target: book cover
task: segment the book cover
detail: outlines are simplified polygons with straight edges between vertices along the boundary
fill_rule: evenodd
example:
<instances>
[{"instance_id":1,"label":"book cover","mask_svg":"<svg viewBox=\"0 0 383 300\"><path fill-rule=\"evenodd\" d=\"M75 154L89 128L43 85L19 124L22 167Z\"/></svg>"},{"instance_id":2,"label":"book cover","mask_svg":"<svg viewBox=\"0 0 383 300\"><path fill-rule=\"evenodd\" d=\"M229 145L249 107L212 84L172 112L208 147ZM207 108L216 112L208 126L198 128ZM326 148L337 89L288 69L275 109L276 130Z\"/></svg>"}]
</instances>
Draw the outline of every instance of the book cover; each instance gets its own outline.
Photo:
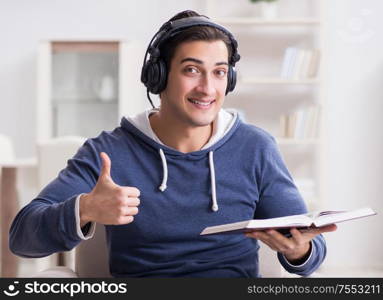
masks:
<instances>
[{"instance_id":1,"label":"book cover","mask_svg":"<svg viewBox=\"0 0 383 300\"><path fill-rule=\"evenodd\" d=\"M300 79L300 75L302 67L303 66L305 53L303 49L297 49L297 54L294 66L292 73L292 79Z\"/></svg>"},{"instance_id":2,"label":"book cover","mask_svg":"<svg viewBox=\"0 0 383 300\"><path fill-rule=\"evenodd\" d=\"M279 230L284 234L287 229L295 227L299 228L320 227L328 225L375 215L377 214L369 207L359 209L348 211L327 211L315 212L306 214L281 217L266 219L259 219L249 220L214 226L206 227L199 235L203 235L219 233L240 232L250 232L256 230L275 229Z\"/></svg>"},{"instance_id":3,"label":"book cover","mask_svg":"<svg viewBox=\"0 0 383 300\"><path fill-rule=\"evenodd\" d=\"M282 63L280 78L288 78L289 76L288 71L289 73L289 66L291 62L293 55L294 50L292 47L288 47L285 51L284 56Z\"/></svg>"},{"instance_id":4,"label":"book cover","mask_svg":"<svg viewBox=\"0 0 383 300\"><path fill-rule=\"evenodd\" d=\"M285 76L283 77L287 79L292 78L294 71L296 63L298 53L298 49L293 47L291 47L290 53L288 59L287 67Z\"/></svg>"},{"instance_id":5,"label":"book cover","mask_svg":"<svg viewBox=\"0 0 383 300\"><path fill-rule=\"evenodd\" d=\"M309 49L305 49L305 52L304 63L303 63L300 75L301 78L308 78L308 71L310 63L312 59L313 51Z\"/></svg>"},{"instance_id":6,"label":"book cover","mask_svg":"<svg viewBox=\"0 0 383 300\"><path fill-rule=\"evenodd\" d=\"M321 54L319 50L318 49L314 49L312 55L308 69L307 77L310 78L314 78L318 75L320 63L320 58Z\"/></svg>"}]
</instances>

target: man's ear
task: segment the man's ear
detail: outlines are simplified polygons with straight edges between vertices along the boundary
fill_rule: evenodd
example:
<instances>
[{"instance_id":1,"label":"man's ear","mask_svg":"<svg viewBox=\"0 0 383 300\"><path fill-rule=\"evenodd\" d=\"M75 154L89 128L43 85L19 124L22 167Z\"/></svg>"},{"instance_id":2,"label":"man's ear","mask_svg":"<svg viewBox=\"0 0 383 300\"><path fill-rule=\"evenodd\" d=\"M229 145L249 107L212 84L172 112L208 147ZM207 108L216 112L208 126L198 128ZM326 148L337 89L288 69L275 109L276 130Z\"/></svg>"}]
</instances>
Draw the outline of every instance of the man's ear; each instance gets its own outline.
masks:
<instances>
[{"instance_id":1,"label":"man's ear","mask_svg":"<svg viewBox=\"0 0 383 300\"><path fill-rule=\"evenodd\" d=\"M164 94L166 90L166 88L162 91L160 91L162 92L158 95L161 102L165 97L164 96Z\"/></svg>"}]
</instances>

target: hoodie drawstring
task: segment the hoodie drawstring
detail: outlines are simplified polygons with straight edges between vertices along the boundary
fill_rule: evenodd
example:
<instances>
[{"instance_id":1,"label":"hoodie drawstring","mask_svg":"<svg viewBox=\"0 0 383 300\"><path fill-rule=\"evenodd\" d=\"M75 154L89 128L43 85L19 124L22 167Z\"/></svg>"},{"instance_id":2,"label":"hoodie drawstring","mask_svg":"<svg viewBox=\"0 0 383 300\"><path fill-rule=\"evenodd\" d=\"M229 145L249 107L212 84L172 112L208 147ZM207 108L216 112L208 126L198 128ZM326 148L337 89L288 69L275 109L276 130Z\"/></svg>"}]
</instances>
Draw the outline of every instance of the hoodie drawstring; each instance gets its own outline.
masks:
<instances>
[{"instance_id":1,"label":"hoodie drawstring","mask_svg":"<svg viewBox=\"0 0 383 300\"><path fill-rule=\"evenodd\" d=\"M163 171L163 179L161 185L160 184L159 189L163 192L165 191L167 187L168 171L166 159L164 153L162 149L159 149L160 156L162 161Z\"/></svg>"},{"instance_id":2,"label":"hoodie drawstring","mask_svg":"<svg viewBox=\"0 0 383 300\"><path fill-rule=\"evenodd\" d=\"M212 205L211 209L215 212L218 211L218 206L217 201L216 190L215 171L214 164L213 151L209 151L209 159L210 175L211 179L212 201ZM160 189L162 193L165 191L167 187L168 171L166 159L165 155L162 149L159 149L159 153L161 158L163 169L163 177L161 185L159 187L159 191Z\"/></svg>"},{"instance_id":3,"label":"hoodie drawstring","mask_svg":"<svg viewBox=\"0 0 383 300\"><path fill-rule=\"evenodd\" d=\"M213 151L210 151L209 154L209 161L211 180L212 199L212 210L216 212L217 210L218 212L218 207L216 194L216 190L215 173L214 162L213 155Z\"/></svg>"}]
</instances>

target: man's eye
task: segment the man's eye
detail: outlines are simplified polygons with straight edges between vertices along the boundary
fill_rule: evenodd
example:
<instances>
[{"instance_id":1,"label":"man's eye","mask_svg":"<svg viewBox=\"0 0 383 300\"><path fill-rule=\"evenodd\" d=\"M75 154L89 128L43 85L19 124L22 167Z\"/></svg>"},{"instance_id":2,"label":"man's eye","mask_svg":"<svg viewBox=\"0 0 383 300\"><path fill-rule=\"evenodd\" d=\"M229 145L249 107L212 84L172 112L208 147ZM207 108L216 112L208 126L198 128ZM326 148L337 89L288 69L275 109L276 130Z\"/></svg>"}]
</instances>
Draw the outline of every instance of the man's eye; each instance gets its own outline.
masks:
<instances>
[{"instance_id":1,"label":"man's eye","mask_svg":"<svg viewBox=\"0 0 383 300\"><path fill-rule=\"evenodd\" d=\"M227 72L226 70L217 70L216 73L219 77L223 77L226 76Z\"/></svg>"},{"instance_id":2,"label":"man's eye","mask_svg":"<svg viewBox=\"0 0 383 300\"><path fill-rule=\"evenodd\" d=\"M188 67L184 69L186 70L185 71L188 73L190 73L194 74L198 73L198 70L196 68L192 67Z\"/></svg>"}]
</instances>

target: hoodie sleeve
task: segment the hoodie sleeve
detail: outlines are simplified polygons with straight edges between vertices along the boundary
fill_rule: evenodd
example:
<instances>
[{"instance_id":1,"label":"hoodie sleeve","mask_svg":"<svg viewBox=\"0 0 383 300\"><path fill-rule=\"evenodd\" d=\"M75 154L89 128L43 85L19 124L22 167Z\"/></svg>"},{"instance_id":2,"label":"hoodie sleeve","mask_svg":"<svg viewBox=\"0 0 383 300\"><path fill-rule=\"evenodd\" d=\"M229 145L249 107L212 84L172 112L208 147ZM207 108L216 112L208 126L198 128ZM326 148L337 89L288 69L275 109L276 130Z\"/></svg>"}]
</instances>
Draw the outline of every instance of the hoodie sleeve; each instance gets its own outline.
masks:
<instances>
[{"instance_id":1,"label":"hoodie sleeve","mask_svg":"<svg viewBox=\"0 0 383 300\"><path fill-rule=\"evenodd\" d=\"M90 192L97 181L101 163L99 156L99 150L97 150L97 140L88 140L78 151L74 157L68 161L66 168L61 171L56 178L41 191L37 197L19 211L12 223L10 230L9 240L10 250L15 254L24 257L42 257L47 256L56 252L72 250L81 240L88 237L80 232L77 217L79 204L78 199L80 194ZM92 234L94 225L84 226L84 229Z\"/></svg>"},{"instance_id":2,"label":"hoodie sleeve","mask_svg":"<svg viewBox=\"0 0 383 300\"><path fill-rule=\"evenodd\" d=\"M257 172L257 178L259 190L259 197L254 218L259 219L279 217L283 216L307 213L306 205L293 181L293 180L284 162L273 137L271 141L267 142L260 155L262 158L260 168ZM306 261L299 265L293 265L280 253L278 253L278 258L283 267L289 272L303 276L307 276L314 272L322 263L326 255L326 245L323 235L317 235L311 242L311 252Z\"/></svg>"}]
</instances>

